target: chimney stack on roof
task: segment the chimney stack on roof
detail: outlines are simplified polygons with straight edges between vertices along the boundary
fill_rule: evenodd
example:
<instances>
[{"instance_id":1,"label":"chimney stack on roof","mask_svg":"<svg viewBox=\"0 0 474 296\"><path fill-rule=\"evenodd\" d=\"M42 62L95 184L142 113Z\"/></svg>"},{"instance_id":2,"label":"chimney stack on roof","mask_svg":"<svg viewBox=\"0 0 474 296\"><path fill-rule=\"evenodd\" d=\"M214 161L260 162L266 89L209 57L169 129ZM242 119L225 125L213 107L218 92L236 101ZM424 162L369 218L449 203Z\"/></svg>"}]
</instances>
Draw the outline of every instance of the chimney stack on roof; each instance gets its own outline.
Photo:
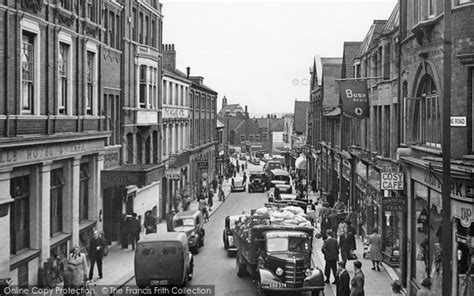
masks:
<instances>
[{"instance_id":1,"label":"chimney stack on roof","mask_svg":"<svg viewBox=\"0 0 474 296\"><path fill-rule=\"evenodd\" d=\"M163 57L163 67L171 70L175 70L176 68L176 53L175 49L174 44L164 44L162 45Z\"/></svg>"},{"instance_id":2,"label":"chimney stack on roof","mask_svg":"<svg viewBox=\"0 0 474 296\"><path fill-rule=\"evenodd\" d=\"M188 67L190 66L186 67L187 75L187 79L189 79L190 75L190 67Z\"/></svg>"},{"instance_id":3,"label":"chimney stack on roof","mask_svg":"<svg viewBox=\"0 0 474 296\"><path fill-rule=\"evenodd\" d=\"M248 109L247 105L245 105L245 114L246 118L249 118Z\"/></svg>"}]
</instances>

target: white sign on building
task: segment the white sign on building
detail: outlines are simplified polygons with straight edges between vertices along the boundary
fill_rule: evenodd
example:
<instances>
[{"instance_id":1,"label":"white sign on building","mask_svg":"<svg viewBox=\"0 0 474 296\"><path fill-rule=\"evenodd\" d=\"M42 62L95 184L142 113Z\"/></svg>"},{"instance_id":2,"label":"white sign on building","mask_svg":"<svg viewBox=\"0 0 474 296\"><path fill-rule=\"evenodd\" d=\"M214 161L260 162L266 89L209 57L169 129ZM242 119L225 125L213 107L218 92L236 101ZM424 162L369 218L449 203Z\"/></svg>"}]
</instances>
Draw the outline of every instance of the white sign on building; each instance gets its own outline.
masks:
<instances>
[{"instance_id":1,"label":"white sign on building","mask_svg":"<svg viewBox=\"0 0 474 296\"><path fill-rule=\"evenodd\" d=\"M381 190L403 190L404 188L404 173L402 172L389 172L385 171L380 173L381 178L380 183Z\"/></svg>"}]
</instances>

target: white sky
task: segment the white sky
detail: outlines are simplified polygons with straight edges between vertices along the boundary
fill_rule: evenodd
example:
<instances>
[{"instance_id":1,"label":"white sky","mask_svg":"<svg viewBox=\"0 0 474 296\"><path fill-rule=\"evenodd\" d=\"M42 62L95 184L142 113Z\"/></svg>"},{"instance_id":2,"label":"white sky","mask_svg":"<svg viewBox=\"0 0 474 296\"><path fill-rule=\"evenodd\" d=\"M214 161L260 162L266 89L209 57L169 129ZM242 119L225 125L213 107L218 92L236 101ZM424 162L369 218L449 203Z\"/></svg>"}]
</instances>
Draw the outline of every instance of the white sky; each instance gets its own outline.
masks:
<instances>
[{"instance_id":1,"label":"white sky","mask_svg":"<svg viewBox=\"0 0 474 296\"><path fill-rule=\"evenodd\" d=\"M250 114L283 113L294 112L294 99L309 101L309 69L316 54L325 57L341 57L344 41L362 41L374 19L387 19L396 4L396 0L361 1L346 0L318 1L320 0L290 1L262 0L258 1L240 0L229 1L169 0L162 0L163 5L164 23L163 33L164 43L174 43L177 54L177 68L185 72L187 66L191 66L191 75L203 76L205 84L218 92L218 110L220 110L222 96L226 96L229 103L239 103L243 106L248 105Z\"/></svg>"}]
</instances>

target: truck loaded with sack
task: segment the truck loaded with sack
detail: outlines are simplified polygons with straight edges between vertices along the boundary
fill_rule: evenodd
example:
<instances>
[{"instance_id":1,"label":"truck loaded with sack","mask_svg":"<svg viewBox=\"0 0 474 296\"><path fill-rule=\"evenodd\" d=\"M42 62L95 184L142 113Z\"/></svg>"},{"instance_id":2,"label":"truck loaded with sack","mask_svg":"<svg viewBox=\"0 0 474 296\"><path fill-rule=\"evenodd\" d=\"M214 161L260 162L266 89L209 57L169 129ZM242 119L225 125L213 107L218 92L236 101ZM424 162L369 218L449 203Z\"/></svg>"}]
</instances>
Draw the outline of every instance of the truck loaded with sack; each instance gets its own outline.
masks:
<instances>
[{"instance_id":1,"label":"truck loaded with sack","mask_svg":"<svg viewBox=\"0 0 474 296\"><path fill-rule=\"evenodd\" d=\"M276 292L287 292L292 294L311 291L311 295L324 295L324 277L322 271L314 265L312 258L312 240L314 229L301 208L292 206L282 208L269 205L257 210L252 210L252 214L244 215L236 222L232 232L234 236L234 242L237 248L236 261L237 276L242 277L249 274L257 285L258 295L272 295Z\"/></svg>"}]
</instances>

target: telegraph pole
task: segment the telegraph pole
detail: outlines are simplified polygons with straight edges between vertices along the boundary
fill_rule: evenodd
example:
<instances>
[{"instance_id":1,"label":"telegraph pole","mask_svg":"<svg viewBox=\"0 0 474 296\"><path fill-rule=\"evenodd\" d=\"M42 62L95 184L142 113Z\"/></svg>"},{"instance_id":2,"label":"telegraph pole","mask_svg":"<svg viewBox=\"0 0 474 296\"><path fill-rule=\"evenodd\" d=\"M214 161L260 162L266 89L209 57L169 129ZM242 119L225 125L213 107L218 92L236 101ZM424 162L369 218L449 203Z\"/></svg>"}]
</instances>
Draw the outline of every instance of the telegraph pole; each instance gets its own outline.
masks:
<instances>
[{"instance_id":1,"label":"telegraph pole","mask_svg":"<svg viewBox=\"0 0 474 296\"><path fill-rule=\"evenodd\" d=\"M451 45L451 0L444 0L444 28L443 57L443 84L442 123L442 156L443 160L442 195L442 215L443 221L442 238L442 269L443 273L442 282L442 295L451 295L452 287L452 240L450 190L451 181L450 172L451 142L450 115L451 117L451 56L452 52Z\"/></svg>"}]
</instances>

